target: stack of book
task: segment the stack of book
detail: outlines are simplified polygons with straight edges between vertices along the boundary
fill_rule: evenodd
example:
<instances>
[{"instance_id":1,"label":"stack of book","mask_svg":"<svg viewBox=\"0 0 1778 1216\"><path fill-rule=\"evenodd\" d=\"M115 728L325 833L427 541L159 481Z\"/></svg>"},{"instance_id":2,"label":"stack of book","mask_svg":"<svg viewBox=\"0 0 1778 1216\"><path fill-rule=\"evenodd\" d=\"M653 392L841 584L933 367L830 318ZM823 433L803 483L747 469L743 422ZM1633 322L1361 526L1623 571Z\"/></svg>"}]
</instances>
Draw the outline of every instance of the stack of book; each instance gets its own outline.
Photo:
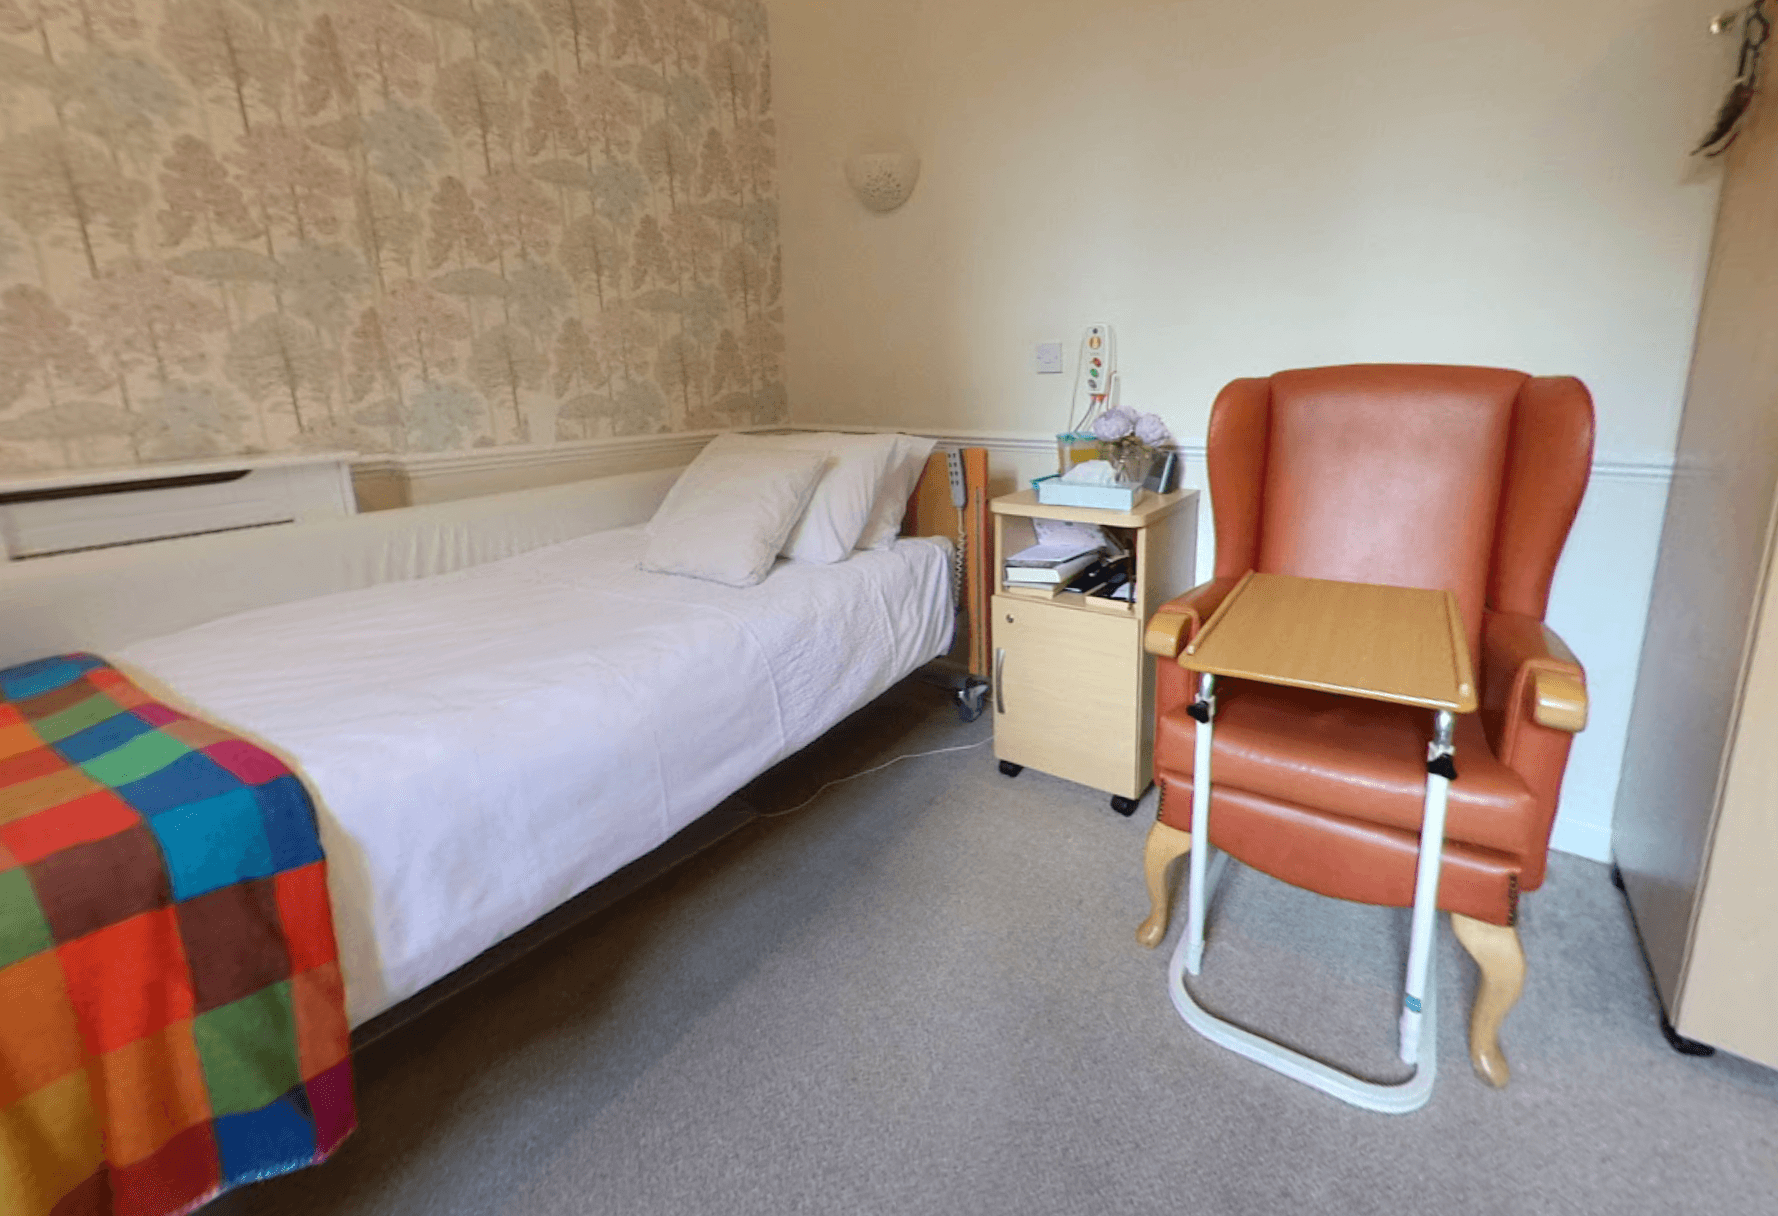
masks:
<instances>
[{"instance_id":1,"label":"stack of book","mask_svg":"<svg viewBox=\"0 0 1778 1216\"><path fill-rule=\"evenodd\" d=\"M1027 586L1052 589L1065 585L1100 559L1100 551L1096 545L1072 542L1033 545L1009 556L1005 562L1005 582L1012 586Z\"/></svg>"},{"instance_id":2,"label":"stack of book","mask_svg":"<svg viewBox=\"0 0 1778 1216\"><path fill-rule=\"evenodd\" d=\"M1004 572L1006 585L1010 588L1029 588L1055 592L1065 588L1085 595L1114 599L1132 600L1133 587L1129 573L1129 554L1110 546L1052 543L1033 545L1006 558Z\"/></svg>"}]
</instances>

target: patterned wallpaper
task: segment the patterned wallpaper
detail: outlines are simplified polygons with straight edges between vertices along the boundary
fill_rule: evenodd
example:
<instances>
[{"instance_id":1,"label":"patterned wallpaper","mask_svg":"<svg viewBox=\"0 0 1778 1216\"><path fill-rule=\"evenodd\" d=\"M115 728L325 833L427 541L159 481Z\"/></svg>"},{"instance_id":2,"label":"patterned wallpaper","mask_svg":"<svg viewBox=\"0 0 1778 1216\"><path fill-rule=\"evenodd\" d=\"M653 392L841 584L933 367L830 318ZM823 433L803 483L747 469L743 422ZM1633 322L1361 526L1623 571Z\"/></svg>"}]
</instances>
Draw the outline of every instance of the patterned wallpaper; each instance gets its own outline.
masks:
<instances>
[{"instance_id":1,"label":"patterned wallpaper","mask_svg":"<svg viewBox=\"0 0 1778 1216\"><path fill-rule=\"evenodd\" d=\"M766 20L761 0L0 0L0 472L309 448L428 452L768 422L784 417L779 250Z\"/></svg>"}]
</instances>

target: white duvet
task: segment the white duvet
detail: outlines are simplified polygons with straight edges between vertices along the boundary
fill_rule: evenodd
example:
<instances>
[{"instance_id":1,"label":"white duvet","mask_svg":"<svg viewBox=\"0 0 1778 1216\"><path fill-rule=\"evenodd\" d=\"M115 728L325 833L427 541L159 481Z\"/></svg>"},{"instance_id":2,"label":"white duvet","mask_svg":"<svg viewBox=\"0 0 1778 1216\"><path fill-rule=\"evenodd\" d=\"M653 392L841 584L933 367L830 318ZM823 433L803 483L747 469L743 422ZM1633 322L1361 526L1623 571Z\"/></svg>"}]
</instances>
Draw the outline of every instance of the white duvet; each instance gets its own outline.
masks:
<instances>
[{"instance_id":1,"label":"white duvet","mask_svg":"<svg viewBox=\"0 0 1778 1216\"><path fill-rule=\"evenodd\" d=\"M399 1002L653 847L951 644L950 551L944 541L911 539L825 567L781 562L759 586L743 589L638 570L641 528L594 534L446 576L367 588L242 614L127 647L115 657L158 679L217 721L257 736L297 763L317 796L350 1019L354 1026Z\"/></svg>"}]
</instances>

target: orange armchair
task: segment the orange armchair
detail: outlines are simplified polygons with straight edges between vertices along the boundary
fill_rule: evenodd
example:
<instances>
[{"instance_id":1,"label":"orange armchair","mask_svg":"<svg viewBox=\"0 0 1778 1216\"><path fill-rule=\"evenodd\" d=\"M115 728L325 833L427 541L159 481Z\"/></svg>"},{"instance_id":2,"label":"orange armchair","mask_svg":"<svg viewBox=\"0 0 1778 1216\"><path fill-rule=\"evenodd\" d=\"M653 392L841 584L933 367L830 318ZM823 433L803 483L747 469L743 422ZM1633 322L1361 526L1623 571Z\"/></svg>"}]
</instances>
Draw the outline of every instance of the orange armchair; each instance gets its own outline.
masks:
<instances>
[{"instance_id":1,"label":"orange armchair","mask_svg":"<svg viewBox=\"0 0 1778 1216\"><path fill-rule=\"evenodd\" d=\"M1578 380L1471 367L1364 365L1301 370L1230 383L1215 402L1206 443L1216 536L1215 578L1162 607L1148 623L1144 646L1158 658L1154 759L1161 811L1148 839L1144 864L1152 906L1137 939L1152 948L1167 932L1169 865L1189 851L1195 724L1185 712L1194 695L1193 678L1174 659L1246 571L1451 590L1461 607L1480 684L1480 712L1459 717L1455 736L1460 777L1451 785L1439 903L1483 974L1469 1028L1472 1063L1485 1080L1504 1086L1508 1073L1497 1031L1522 989L1525 961L1515 928L1518 898L1541 884L1571 736L1586 724L1585 672L1543 620L1554 569L1587 484L1594 438L1591 396ZM1236 859L1285 881L1333 897L1389 906L1412 905L1425 772L1425 714L1406 707L1226 679L1219 690L1210 842Z\"/></svg>"}]
</instances>

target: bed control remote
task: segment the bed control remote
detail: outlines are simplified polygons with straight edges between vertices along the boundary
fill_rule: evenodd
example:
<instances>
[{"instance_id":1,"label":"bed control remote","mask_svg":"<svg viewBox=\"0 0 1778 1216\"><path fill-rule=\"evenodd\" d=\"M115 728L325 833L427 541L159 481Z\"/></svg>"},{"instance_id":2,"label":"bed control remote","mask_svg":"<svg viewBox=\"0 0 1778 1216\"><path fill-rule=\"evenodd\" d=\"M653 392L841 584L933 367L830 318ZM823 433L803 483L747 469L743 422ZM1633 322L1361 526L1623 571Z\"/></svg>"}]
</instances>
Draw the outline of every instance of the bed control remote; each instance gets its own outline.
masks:
<instances>
[{"instance_id":1,"label":"bed control remote","mask_svg":"<svg viewBox=\"0 0 1778 1216\"><path fill-rule=\"evenodd\" d=\"M959 510L965 507L967 500L967 492L961 453L956 451L947 451L946 462L952 505Z\"/></svg>"}]
</instances>

